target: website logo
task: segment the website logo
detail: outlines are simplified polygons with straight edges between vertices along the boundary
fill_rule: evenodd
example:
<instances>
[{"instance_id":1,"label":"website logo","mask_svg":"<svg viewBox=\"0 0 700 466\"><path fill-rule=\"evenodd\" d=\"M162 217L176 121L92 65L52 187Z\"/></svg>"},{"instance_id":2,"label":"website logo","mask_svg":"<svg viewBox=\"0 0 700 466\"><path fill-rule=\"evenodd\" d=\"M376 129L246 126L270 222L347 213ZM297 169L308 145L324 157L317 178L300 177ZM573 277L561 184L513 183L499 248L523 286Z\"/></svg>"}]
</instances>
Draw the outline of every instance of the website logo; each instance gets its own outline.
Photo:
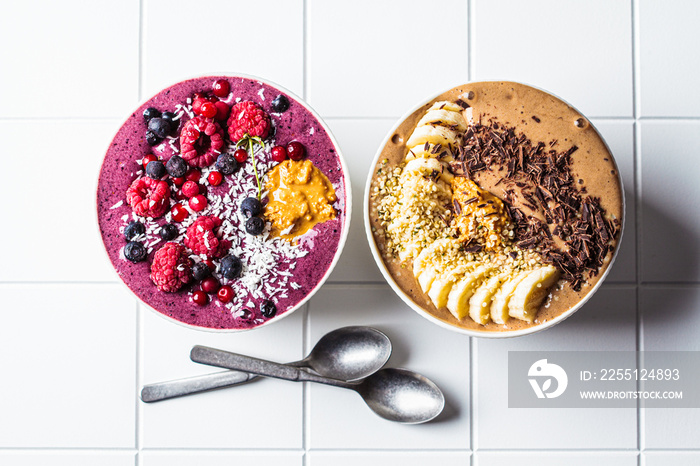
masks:
<instances>
[{"instance_id":1,"label":"website logo","mask_svg":"<svg viewBox=\"0 0 700 466\"><path fill-rule=\"evenodd\" d=\"M532 364L528 372L529 381L537 397L541 399L548 398L557 398L565 391L568 384L568 378L566 373L563 368L556 364L548 363L546 359L541 359ZM552 380L556 381L556 386L552 390Z\"/></svg>"}]
</instances>

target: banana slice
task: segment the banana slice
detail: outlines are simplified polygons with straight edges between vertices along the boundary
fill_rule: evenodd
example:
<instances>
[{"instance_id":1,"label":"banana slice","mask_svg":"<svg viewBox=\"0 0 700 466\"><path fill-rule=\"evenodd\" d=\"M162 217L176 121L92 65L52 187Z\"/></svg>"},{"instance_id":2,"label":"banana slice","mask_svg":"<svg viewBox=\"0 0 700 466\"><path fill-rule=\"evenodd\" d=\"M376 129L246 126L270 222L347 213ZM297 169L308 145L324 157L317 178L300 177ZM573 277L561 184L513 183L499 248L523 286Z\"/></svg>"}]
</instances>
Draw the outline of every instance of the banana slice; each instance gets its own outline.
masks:
<instances>
[{"instance_id":1,"label":"banana slice","mask_svg":"<svg viewBox=\"0 0 700 466\"><path fill-rule=\"evenodd\" d=\"M460 321L470 313L469 301L473 294L478 284L486 277L493 267L486 265L480 265L474 270L466 274L456 283L451 288L447 301L446 308ZM482 324L487 322L488 318L482 322L482 319L475 319L472 317L475 321Z\"/></svg>"},{"instance_id":2,"label":"banana slice","mask_svg":"<svg viewBox=\"0 0 700 466\"><path fill-rule=\"evenodd\" d=\"M517 318L529 322L533 322L541 304L545 297L550 287L554 285L559 278L559 271L554 267L549 265L533 271L519 283L515 289L508 305L508 310L511 317Z\"/></svg>"},{"instance_id":3,"label":"banana slice","mask_svg":"<svg viewBox=\"0 0 700 466\"><path fill-rule=\"evenodd\" d=\"M423 126L418 126L413 132L406 143L407 148L412 148L426 143L433 144L439 144L446 146L455 145L460 132L441 126L435 126L425 125Z\"/></svg>"},{"instance_id":4,"label":"banana slice","mask_svg":"<svg viewBox=\"0 0 700 466\"><path fill-rule=\"evenodd\" d=\"M418 176L422 177L426 175L430 176L437 171L438 176L433 179L437 182L437 181L441 180L449 184L454 177L442 162L434 158L418 158L408 162L404 167L401 177L402 180L412 177Z\"/></svg>"},{"instance_id":5,"label":"banana slice","mask_svg":"<svg viewBox=\"0 0 700 466\"><path fill-rule=\"evenodd\" d=\"M476 263L473 262L449 267L442 272L439 277L434 280L429 290L428 295L435 306L439 309L447 306L449 294L455 283L457 283L463 276L474 268L475 264Z\"/></svg>"},{"instance_id":6,"label":"banana slice","mask_svg":"<svg viewBox=\"0 0 700 466\"><path fill-rule=\"evenodd\" d=\"M453 161L454 159L452 150L448 147L429 144L427 149L425 145L410 148L404 160L408 161L419 158L434 158L448 163Z\"/></svg>"},{"instance_id":7,"label":"banana slice","mask_svg":"<svg viewBox=\"0 0 700 466\"><path fill-rule=\"evenodd\" d=\"M417 125L418 127L426 125L437 126L442 126L462 132L466 131L467 125L462 113L443 109L436 109L434 110L429 110L419 121Z\"/></svg>"},{"instance_id":8,"label":"banana slice","mask_svg":"<svg viewBox=\"0 0 700 466\"><path fill-rule=\"evenodd\" d=\"M521 282L532 272L528 270L514 275L504 282L493 296L490 308L491 319L496 323L503 324L509 320L509 313L508 304L517 286Z\"/></svg>"},{"instance_id":9,"label":"banana slice","mask_svg":"<svg viewBox=\"0 0 700 466\"><path fill-rule=\"evenodd\" d=\"M432 265L432 262L436 255L436 251L442 250L453 245L449 244L455 241L446 237L435 241L429 246L422 250L413 261L413 272L415 277L417 278L428 268Z\"/></svg>"},{"instance_id":10,"label":"banana slice","mask_svg":"<svg viewBox=\"0 0 700 466\"><path fill-rule=\"evenodd\" d=\"M475 322L484 323L490 321L490 305L493 296L504 282L511 276L511 272L505 272L491 277L479 286L469 300L469 315Z\"/></svg>"},{"instance_id":11,"label":"banana slice","mask_svg":"<svg viewBox=\"0 0 700 466\"><path fill-rule=\"evenodd\" d=\"M455 112L460 112L464 109L457 104L453 102L449 101L440 101L435 103L427 110L430 111L435 110L442 109Z\"/></svg>"}]
</instances>

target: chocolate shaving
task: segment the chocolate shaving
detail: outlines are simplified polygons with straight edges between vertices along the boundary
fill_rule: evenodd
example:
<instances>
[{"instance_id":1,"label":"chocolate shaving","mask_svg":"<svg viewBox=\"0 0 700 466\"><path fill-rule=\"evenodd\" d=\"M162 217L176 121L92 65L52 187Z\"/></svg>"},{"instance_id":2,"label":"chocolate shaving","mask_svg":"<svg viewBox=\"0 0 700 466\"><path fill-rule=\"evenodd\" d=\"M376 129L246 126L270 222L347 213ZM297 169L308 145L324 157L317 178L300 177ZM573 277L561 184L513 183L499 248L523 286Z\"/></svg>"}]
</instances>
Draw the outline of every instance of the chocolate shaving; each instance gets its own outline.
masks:
<instances>
[{"instance_id":1,"label":"chocolate shaving","mask_svg":"<svg viewBox=\"0 0 700 466\"><path fill-rule=\"evenodd\" d=\"M470 107L470 106L468 103L461 99L457 99L455 103L464 109L466 109Z\"/></svg>"},{"instance_id":2,"label":"chocolate shaving","mask_svg":"<svg viewBox=\"0 0 700 466\"><path fill-rule=\"evenodd\" d=\"M541 121L538 117L533 115L532 118L535 122L540 123Z\"/></svg>"}]
</instances>

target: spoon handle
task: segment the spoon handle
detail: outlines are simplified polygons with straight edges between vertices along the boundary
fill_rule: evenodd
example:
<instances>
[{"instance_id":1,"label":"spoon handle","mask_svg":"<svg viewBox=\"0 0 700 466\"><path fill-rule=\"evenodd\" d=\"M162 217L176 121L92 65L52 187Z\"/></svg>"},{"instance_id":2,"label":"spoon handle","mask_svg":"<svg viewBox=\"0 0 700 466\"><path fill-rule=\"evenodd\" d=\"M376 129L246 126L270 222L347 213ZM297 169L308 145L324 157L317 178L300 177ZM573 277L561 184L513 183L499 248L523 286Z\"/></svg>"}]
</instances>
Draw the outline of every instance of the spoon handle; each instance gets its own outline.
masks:
<instances>
[{"instance_id":1,"label":"spoon handle","mask_svg":"<svg viewBox=\"0 0 700 466\"><path fill-rule=\"evenodd\" d=\"M346 382L333 379L330 379L312 374L299 368L229 352L212 348L201 346L194 346L190 354L191 360L195 362L270 377L293 381L309 381L349 388L355 385Z\"/></svg>"},{"instance_id":2,"label":"spoon handle","mask_svg":"<svg viewBox=\"0 0 700 466\"><path fill-rule=\"evenodd\" d=\"M148 403L192 394L243 383L257 378L257 376L247 373L232 371L225 371L216 373L147 385L144 386L141 392L141 400Z\"/></svg>"}]
</instances>

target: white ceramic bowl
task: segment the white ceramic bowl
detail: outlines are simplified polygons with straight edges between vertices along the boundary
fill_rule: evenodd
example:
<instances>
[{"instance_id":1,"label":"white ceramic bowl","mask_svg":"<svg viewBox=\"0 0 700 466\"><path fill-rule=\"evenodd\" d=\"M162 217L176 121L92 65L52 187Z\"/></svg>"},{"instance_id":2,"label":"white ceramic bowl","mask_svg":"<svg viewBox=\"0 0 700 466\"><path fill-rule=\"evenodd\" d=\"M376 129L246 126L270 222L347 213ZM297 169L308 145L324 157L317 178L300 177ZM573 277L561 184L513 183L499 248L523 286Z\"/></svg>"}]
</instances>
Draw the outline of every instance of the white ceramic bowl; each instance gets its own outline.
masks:
<instances>
[{"instance_id":1,"label":"white ceramic bowl","mask_svg":"<svg viewBox=\"0 0 700 466\"><path fill-rule=\"evenodd\" d=\"M581 300L575 305L561 314L543 323L526 328L514 330L495 331L483 330L473 330L454 325L437 318L415 302L411 298L396 282L387 268L376 244L371 230L370 211L370 190L376 166L385 146L392 138L399 126L414 113L451 89L446 89L419 103L404 114L390 130L380 145L370 167L365 188L363 214L366 235L374 259L383 276L396 294L413 310L430 321L440 326L456 332L475 337L494 338L507 338L531 334L551 327L563 321L581 308L600 287L612 267L618 252L624 229L625 212L624 189L618 169L616 171L622 194L622 209L621 232L609 264L604 270L599 280ZM562 99L534 86L528 86L547 93L573 108L575 108ZM475 82L470 82L456 87L466 86Z\"/></svg>"},{"instance_id":2,"label":"white ceramic bowl","mask_svg":"<svg viewBox=\"0 0 700 466\"><path fill-rule=\"evenodd\" d=\"M335 152L341 171L337 181L336 192L340 186L344 191L344 197L339 196L340 210L342 228L338 237L337 248L331 261L325 273L313 284L313 288L290 308L256 326L248 328L217 328L210 326L195 325L167 315L167 310L162 309L161 302L164 298L151 302L152 298L149 294L161 293L153 285L151 291L138 288L126 278L119 274L120 281L147 307L168 320L193 329L217 332L236 332L249 330L266 326L285 318L301 307L313 296L329 277L338 261L344 247L349 229L352 206L351 184L349 177L349 173L338 144L328 127L318 114L299 97L283 87L258 77L239 74L218 73L207 76L199 76L184 80L172 86L200 79L209 79L211 83L220 78L227 78L232 81L239 79L241 83L252 83L267 86L278 93L284 93L303 107L326 133ZM105 252L114 266L113 270L117 273L117 265L124 266L118 263L113 250L107 250L110 241L105 236L105 231L113 231L113 223L109 224L103 218L105 209L104 196L101 198L100 187L100 181L98 179L97 190L98 234L102 235L105 246ZM110 142L103 166L100 171L100 179L106 162L110 156L110 149L119 136L120 132L134 118L141 118L142 107L161 93L141 102L136 111L131 113L127 122L120 124L114 140ZM199 312L196 304L183 302L181 291L172 295L180 295L177 299L177 306L189 306L188 312ZM267 94L264 99L261 92L254 96L253 100L268 100L260 103L266 106L275 96ZM314 154L306 154L314 162ZM293 139L300 139L298 132ZM112 226L111 230L106 229L107 225ZM307 136L311 139L314 131ZM154 250L159 247L164 243L159 243ZM277 141L283 144L290 141ZM142 267L139 273L145 273ZM133 137L144 137L139 134ZM100 212L101 199L103 206ZM125 197L121 191L121 198ZM124 163L133 163L129 160ZM278 128L277 135L281 132ZM251 163L250 159L245 163ZM300 272L296 268L294 272ZM115 189L115 193L120 192Z\"/></svg>"}]
</instances>

